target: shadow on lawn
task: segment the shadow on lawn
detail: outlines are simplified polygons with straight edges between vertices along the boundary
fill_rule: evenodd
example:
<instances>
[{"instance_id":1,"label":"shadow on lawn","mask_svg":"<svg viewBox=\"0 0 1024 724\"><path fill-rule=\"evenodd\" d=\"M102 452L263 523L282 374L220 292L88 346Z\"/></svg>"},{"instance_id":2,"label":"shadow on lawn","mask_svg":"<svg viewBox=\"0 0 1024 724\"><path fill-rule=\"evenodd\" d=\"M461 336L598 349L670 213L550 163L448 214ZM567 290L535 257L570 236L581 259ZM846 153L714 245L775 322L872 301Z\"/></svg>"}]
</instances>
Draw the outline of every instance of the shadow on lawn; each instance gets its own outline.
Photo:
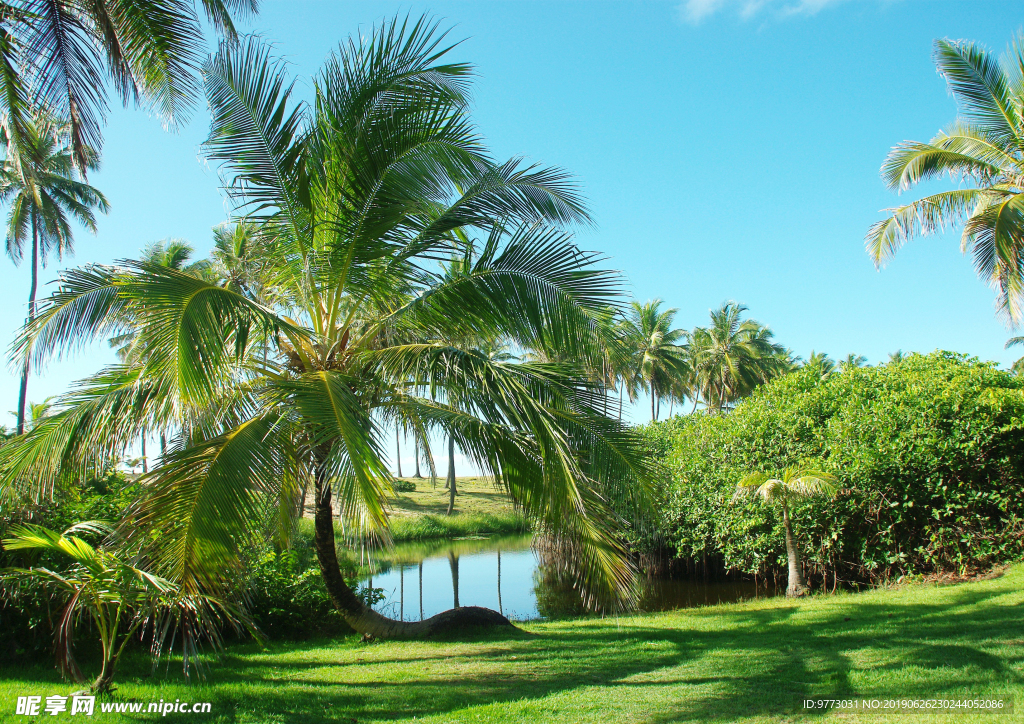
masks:
<instances>
[{"instance_id":1,"label":"shadow on lawn","mask_svg":"<svg viewBox=\"0 0 1024 724\"><path fill-rule=\"evenodd\" d=\"M522 632L458 641L408 644L388 643L338 648L311 648L309 644L274 644L268 653L256 654L257 648L240 647L216 664L201 695L212 702L217 721L235 721L243 711L250 720L281 722L373 721L439 715L493 702L529 702L552 694L605 686L644 701L649 693L670 691L671 696L647 714L647 722L729 721L740 716L798 714L806 698L932 698L963 690L981 691L994 680L1021 683L1015 667L1024 652L1003 659L983 650L1022 630L1024 607L985 603L1011 589L949 591L941 603L887 605L843 599L794 617L801 607L783 605L772 609L694 612L687 620L706 616L722 623L723 631L674 630L634 624L584 623L574 628L548 628L534 635ZM911 667L932 671L926 681L896 691L856 688L850 680L855 668L849 654L855 651L869 652L870 670L886 672ZM705 676L672 667L696 664Z\"/></svg>"}]
</instances>

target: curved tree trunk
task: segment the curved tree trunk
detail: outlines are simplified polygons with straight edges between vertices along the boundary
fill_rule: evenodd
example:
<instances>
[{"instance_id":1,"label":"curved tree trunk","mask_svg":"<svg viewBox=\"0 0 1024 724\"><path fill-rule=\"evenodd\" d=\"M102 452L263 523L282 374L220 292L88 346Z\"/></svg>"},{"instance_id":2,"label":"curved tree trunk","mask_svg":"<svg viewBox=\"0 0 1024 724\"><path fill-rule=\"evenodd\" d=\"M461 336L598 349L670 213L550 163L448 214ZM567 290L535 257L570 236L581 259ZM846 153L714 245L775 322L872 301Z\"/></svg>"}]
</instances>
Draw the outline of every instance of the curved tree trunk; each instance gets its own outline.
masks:
<instances>
[{"instance_id":1,"label":"curved tree trunk","mask_svg":"<svg viewBox=\"0 0 1024 724\"><path fill-rule=\"evenodd\" d=\"M384 616L363 603L346 583L339 567L335 545L333 522L332 491L322 468L317 470L316 479L315 533L314 542L321 573L326 589L333 604L348 624L359 633L378 638L401 639L424 638L435 634L461 630L469 627L486 626L511 626L509 620L494 610L474 606L454 608L440 613L426 620L415 622L398 621Z\"/></svg>"},{"instance_id":2,"label":"curved tree trunk","mask_svg":"<svg viewBox=\"0 0 1024 724\"><path fill-rule=\"evenodd\" d=\"M784 501L783 507L788 563L788 582L786 594L789 597L797 597L806 595L809 590L802 576L800 554L791 530L791 524L787 505Z\"/></svg>"},{"instance_id":3,"label":"curved tree trunk","mask_svg":"<svg viewBox=\"0 0 1024 724\"><path fill-rule=\"evenodd\" d=\"M418 439L414 436L414 446L415 468L415 472L413 478L417 479L421 479L422 477L420 470L419 462L419 458L420 452L419 443Z\"/></svg>"}]
</instances>

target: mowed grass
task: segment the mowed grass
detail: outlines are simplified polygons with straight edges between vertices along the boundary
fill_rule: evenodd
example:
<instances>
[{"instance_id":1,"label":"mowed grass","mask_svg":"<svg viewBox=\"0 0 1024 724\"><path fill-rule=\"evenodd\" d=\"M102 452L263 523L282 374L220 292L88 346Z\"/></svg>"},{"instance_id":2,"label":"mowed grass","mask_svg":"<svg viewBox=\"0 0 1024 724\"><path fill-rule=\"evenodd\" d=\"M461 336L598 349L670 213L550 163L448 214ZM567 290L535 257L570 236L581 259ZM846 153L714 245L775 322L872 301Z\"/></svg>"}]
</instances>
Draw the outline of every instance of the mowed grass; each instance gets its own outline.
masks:
<instances>
[{"instance_id":1,"label":"mowed grass","mask_svg":"<svg viewBox=\"0 0 1024 724\"><path fill-rule=\"evenodd\" d=\"M590 722L1002 722L1023 720L1024 632L1024 565L1017 565L1001 578L949 586L917 584L896 589L813 597L802 601L771 599L666 613L604 619L524 624L516 631L449 641L360 643L357 639L233 647L214 664L205 683L185 685L175 663L151 675L143 657L122 666L116 701L210 701L212 713L187 717L192 721L227 722ZM1002 699L1008 707L997 711L806 711L803 700L816 699ZM50 667L0 668L0 716L13 720L17 695L69 693L79 687L62 681ZM104 721L146 721L156 715L96 715Z\"/></svg>"},{"instance_id":2,"label":"mowed grass","mask_svg":"<svg viewBox=\"0 0 1024 724\"><path fill-rule=\"evenodd\" d=\"M454 515L447 515L449 491L445 490L445 478L439 477L433 485L429 478L418 479L402 478L417 485L415 491L397 493L390 510L392 536L395 542L487 534L511 534L527 532L530 528L525 518L514 509L506 494L494 486L489 478L475 477L457 478L456 486L457 492Z\"/></svg>"}]
</instances>

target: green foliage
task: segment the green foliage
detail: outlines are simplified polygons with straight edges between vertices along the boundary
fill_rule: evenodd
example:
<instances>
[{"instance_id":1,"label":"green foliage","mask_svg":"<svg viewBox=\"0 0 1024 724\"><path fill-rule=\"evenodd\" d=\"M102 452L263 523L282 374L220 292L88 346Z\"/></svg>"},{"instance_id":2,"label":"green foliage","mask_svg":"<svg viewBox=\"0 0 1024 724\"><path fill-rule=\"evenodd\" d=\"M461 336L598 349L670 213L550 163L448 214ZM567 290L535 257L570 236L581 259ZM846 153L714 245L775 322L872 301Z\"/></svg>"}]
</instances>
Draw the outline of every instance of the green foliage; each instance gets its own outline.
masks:
<instances>
[{"instance_id":1,"label":"green foliage","mask_svg":"<svg viewBox=\"0 0 1024 724\"><path fill-rule=\"evenodd\" d=\"M392 486L393 492L416 492L416 485L414 482L407 480L396 479Z\"/></svg>"},{"instance_id":2,"label":"green foliage","mask_svg":"<svg viewBox=\"0 0 1024 724\"><path fill-rule=\"evenodd\" d=\"M525 516L516 512L497 514L479 513L475 514L407 516L397 517L391 523L392 538L396 541L406 541L436 538L447 538L470 535L491 534L503 535L530 532L530 525Z\"/></svg>"},{"instance_id":3,"label":"green foliage","mask_svg":"<svg viewBox=\"0 0 1024 724\"><path fill-rule=\"evenodd\" d=\"M312 559L310 540L301 536L296 539L298 547L291 550L269 550L250 565L247 592L253 618L259 629L271 639L291 639L350 634L353 630L348 626L330 601L318 567ZM385 598L382 589L357 586L355 578L347 578L347 582L365 604L372 605Z\"/></svg>"},{"instance_id":4,"label":"green foliage","mask_svg":"<svg viewBox=\"0 0 1024 724\"><path fill-rule=\"evenodd\" d=\"M785 560L781 515L748 499L730 504L737 481L751 469L778 473L792 465L811 465L837 477L840 489L834 498L814 497L793 506L793 528L812 572L871 580L911 572L968 570L1019 557L1024 549L1024 430L1024 380L969 357L938 351L929 355L910 355L878 367L848 367L824 378L808 367L763 386L729 415L697 415L647 427L648 445L664 452L670 474L661 521L665 536L681 558L720 557L725 568L764 573L781 567Z\"/></svg>"}]
</instances>

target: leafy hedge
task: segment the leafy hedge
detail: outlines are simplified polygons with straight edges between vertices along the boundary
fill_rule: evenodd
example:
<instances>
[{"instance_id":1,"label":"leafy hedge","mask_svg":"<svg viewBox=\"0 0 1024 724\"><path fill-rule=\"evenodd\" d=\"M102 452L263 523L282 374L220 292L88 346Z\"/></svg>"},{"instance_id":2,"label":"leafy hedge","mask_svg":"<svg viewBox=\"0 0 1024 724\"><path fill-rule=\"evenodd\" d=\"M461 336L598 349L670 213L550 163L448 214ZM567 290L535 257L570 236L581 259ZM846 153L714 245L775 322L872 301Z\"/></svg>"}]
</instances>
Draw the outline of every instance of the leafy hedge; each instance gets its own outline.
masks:
<instances>
[{"instance_id":1,"label":"leafy hedge","mask_svg":"<svg viewBox=\"0 0 1024 724\"><path fill-rule=\"evenodd\" d=\"M730 502L738 478L754 469L778 474L785 466L809 463L837 475L843 488L833 500L813 500L795 507L794 529L805 554L809 574L867 581L911 572L968 571L1022 556L1024 539L1024 380L958 353L938 352L873 367L848 369L823 378L813 369L804 368L762 387L730 414L681 417L647 427L647 443L665 462L669 475L661 524L664 539L687 563L714 561L721 569L764 574L779 572L785 567L784 537L777 512L756 501Z\"/></svg>"}]
</instances>

